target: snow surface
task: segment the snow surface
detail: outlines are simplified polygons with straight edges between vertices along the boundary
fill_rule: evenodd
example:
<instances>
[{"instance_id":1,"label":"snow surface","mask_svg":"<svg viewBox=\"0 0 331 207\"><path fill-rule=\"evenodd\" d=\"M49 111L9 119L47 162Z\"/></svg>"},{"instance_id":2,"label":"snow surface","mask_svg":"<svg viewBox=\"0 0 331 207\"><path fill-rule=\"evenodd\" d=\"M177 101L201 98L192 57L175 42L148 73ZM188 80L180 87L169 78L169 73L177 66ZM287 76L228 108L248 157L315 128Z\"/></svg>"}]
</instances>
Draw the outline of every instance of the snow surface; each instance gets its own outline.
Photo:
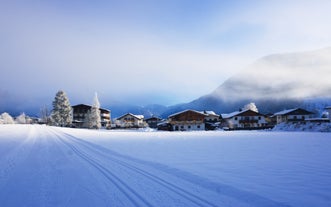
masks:
<instances>
[{"instance_id":1,"label":"snow surface","mask_svg":"<svg viewBox=\"0 0 331 207\"><path fill-rule=\"evenodd\" d=\"M220 131L200 132L161 132L88 130L52 127L36 125L0 125L0 206L226 206L301 206L312 206L316 207L331 206L331 133L253 131L227 132Z\"/></svg>"},{"instance_id":2,"label":"snow surface","mask_svg":"<svg viewBox=\"0 0 331 207\"><path fill-rule=\"evenodd\" d=\"M276 125L273 129L273 131L299 131L318 132L331 132L331 124L328 122L311 122L307 120L309 122L303 123L281 123ZM312 120L314 119L310 119L308 120Z\"/></svg>"}]
</instances>

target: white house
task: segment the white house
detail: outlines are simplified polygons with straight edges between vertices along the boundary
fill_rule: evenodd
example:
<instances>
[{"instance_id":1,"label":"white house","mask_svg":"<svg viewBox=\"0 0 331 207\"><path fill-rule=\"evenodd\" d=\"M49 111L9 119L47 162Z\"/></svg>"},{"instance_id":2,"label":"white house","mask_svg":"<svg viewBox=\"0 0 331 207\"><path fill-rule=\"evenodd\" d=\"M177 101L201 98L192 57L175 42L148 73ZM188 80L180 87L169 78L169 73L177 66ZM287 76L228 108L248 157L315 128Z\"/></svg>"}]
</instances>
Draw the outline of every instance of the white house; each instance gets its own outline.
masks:
<instances>
[{"instance_id":1,"label":"white house","mask_svg":"<svg viewBox=\"0 0 331 207\"><path fill-rule=\"evenodd\" d=\"M330 123L331 121L331 106L329 106L325 108L328 112L329 116Z\"/></svg>"},{"instance_id":2,"label":"white house","mask_svg":"<svg viewBox=\"0 0 331 207\"><path fill-rule=\"evenodd\" d=\"M220 115L217 114L213 111L203 111L200 113L204 113L206 115L204 119L205 125L205 129L208 130L214 130L219 128L220 126Z\"/></svg>"},{"instance_id":3,"label":"white house","mask_svg":"<svg viewBox=\"0 0 331 207\"><path fill-rule=\"evenodd\" d=\"M207 122L219 122L219 117L221 116L217 114L213 111L203 111L200 113L204 113L206 115L205 120Z\"/></svg>"},{"instance_id":4,"label":"white house","mask_svg":"<svg viewBox=\"0 0 331 207\"><path fill-rule=\"evenodd\" d=\"M222 114L222 118L225 122L225 127L227 127L230 129L247 129L262 128L267 126L268 124L264 115L252 110L248 109L246 110L241 111L237 111L227 114Z\"/></svg>"},{"instance_id":5,"label":"white house","mask_svg":"<svg viewBox=\"0 0 331 207\"><path fill-rule=\"evenodd\" d=\"M115 124L117 128L140 128L148 126L144 120L144 116L142 115L135 115L131 113L128 113L124 115L115 119Z\"/></svg>"},{"instance_id":6,"label":"white house","mask_svg":"<svg viewBox=\"0 0 331 207\"><path fill-rule=\"evenodd\" d=\"M277 124L284 122L304 122L305 120L313 118L313 113L304 109L299 108L295 108L295 109L284 110L276 113L272 116L276 117L276 120Z\"/></svg>"}]
</instances>

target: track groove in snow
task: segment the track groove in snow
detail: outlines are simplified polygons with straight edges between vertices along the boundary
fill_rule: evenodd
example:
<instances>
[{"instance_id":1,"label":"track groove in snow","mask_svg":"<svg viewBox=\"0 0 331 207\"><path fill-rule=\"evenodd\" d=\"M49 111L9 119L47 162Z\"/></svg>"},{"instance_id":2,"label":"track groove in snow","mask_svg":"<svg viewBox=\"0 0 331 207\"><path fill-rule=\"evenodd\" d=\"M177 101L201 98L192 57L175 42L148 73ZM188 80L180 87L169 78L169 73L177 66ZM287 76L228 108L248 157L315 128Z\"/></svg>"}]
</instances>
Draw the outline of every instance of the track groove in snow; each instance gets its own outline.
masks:
<instances>
[{"instance_id":1,"label":"track groove in snow","mask_svg":"<svg viewBox=\"0 0 331 207\"><path fill-rule=\"evenodd\" d=\"M255 194L237 189L227 185L212 182L195 175L157 163L154 163L137 159L124 155L122 155L109 149L104 148L98 145L94 144L73 136L67 133L64 133L59 130L55 130L55 133L65 142L70 141L72 142L71 146L75 146L81 148L81 151L96 155L93 157L98 157L105 161L106 160L108 164L112 162L111 166L114 167L114 163L124 167L122 172L128 170L130 174L145 180L152 181L155 188L165 188L167 192L173 192L182 199L184 198L191 203L190 206L209 206L236 205L254 204L254 206L267 206L288 207L289 205L274 201ZM203 195L207 190L212 196L214 200L218 200L217 205L200 196L199 191L204 191ZM198 189L196 193L192 193L192 189ZM152 173L148 172L143 169L149 169ZM163 174L164 178L156 175ZM165 180L165 178L172 181L170 182ZM221 199L215 199L215 197L219 197Z\"/></svg>"},{"instance_id":2,"label":"track groove in snow","mask_svg":"<svg viewBox=\"0 0 331 207\"><path fill-rule=\"evenodd\" d=\"M149 206L153 206L149 203L141 196L136 192L127 184L117 176L111 172L111 171L104 167L95 159L89 156L88 154L81 151L76 147L74 145L70 144L64 140L64 139L59 136L58 135L59 140L75 152L75 154L81 158L86 161L92 166L96 168L100 173L100 174L104 175L107 179L109 181L117 187L135 206L140 206L139 202L135 201L132 197L139 199L144 205Z\"/></svg>"},{"instance_id":3,"label":"track groove in snow","mask_svg":"<svg viewBox=\"0 0 331 207\"><path fill-rule=\"evenodd\" d=\"M132 200L130 195L127 192L127 190L144 203L144 206L154 206L149 203L140 195L136 192L127 184L117 176L110 171L101 164L100 165L100 160L91 157L83 152L89 152L89 154L98 154L99 157L107 158L108 165L112 161L111 167L117 167L113 164L117 164L126 169L130 171L130 174L140 174L145 179L152 181L166 189L166 191L171 191L183 198L185 198L197 206L212 206L214 207L218 205L213 204L208 201L181 188L154 175L136 167L126 162L116 159L108 154L99 154L101 152L83 142L79 143L68 135L64 136L64 134L58 134L58 138L65 144L73 150L79 156L85 160L90 164L98 169L100 173L109 179L109 181L116 185L136 206L142 206ZM69 139L77 144L70 144ZM86 148L80 150L76 147L82 147ZM120 185L116 182L117 180L120 184ZM124 185L124 188L120 187Z\"/></svg>"},{"instance_id":4,"label":"track groove in snow","mask_svg":"<svg viewBox=\"0 0 331 207\"><path fill-rule=\"evenodd\" d=\"M198 206L211 206L215 207L219 205L217 205L210 202L202 198L198 195L194 195L194 194L184 189L157 176L135 166L126 161L114 158L119 155L117 155L109 150L108 152L104 152L105 149L101 150L96 147L91 147L91 144L70 135L66 134L66 138L74 141L77 145L85 147L87 151L95 153L102 157L107 158L107 161L114 162L119 165L135 173L142 175L146 179L152 181L166 189L167 191L171 191L175 193L193 203ZM100 165L98 163L95 159L88 158L88 162L92 165L97 165L96 167L101 169L101 171L105 171L115 177L119 180L117 176L111 174L111 172ZM78 154L82 155L87 158L86 154L79 150L72 144L68 146ZM59 139L64 143L68 145L68 143L61 137L65 136L58 135ZM128 185L124 185L129 189ZM123 189L122 192L126 192ZM140 164L139 162L135 164ZM141 199L143 197L139 196ZM147 205L150 206L150 204Z\"/></svg>"}]
</instances>

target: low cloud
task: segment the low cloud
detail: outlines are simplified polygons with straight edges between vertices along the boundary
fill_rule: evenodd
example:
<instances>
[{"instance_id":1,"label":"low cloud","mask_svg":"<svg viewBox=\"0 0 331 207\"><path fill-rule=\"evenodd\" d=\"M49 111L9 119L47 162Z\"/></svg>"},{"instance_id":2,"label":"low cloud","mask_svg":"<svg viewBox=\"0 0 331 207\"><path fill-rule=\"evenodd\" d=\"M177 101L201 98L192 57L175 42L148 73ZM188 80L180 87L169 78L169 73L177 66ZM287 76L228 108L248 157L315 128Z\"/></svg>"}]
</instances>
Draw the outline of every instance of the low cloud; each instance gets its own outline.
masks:
<instances>
[{"instance_id":1,"label":"low cloud","mask_svg":"<svg viewBox=\"0 0 331 207\"><path fill-rule=\"evenodd\" d=\"M126 11L127 17L108 5L107 9L101 9L102 5L97 5L90 10L88 5L83 8L63 8L45 4L36 5L5 4L1 11L0 25L3 31L0 38L1 49L0 50L2 74L0 80L4 89L14 94L28 94L28 98L42 97L49 98L59 89L65 90L74 102L84 102L90 100L95 91L99 92L101 101L111 101L123 99L131 100L138 95L145 97L144 102L171 104L189 101L210 92L220 84L260 56L271 53L323 47L330 43L331 32L328 21L331 17L327 9L331 6L328 1L313 2L299 1L290 3L279 1L240 6L236 5L223 12L222 4L205 6L202 14L196 5L195 10L185 15L183 8L170 13L177 5L173 3L164 9L151 4L145 9L131 7ZM291 76L297 73L296 69L289 68L281 74ZM162 15L174 15L169 21L162 20ZM167 100L159 98L161 94L166 94ZM123 8L115 4L116 10ZM143 11L149 11L141 17ZM192 20L195 24L188 24Z\"/></svg>"}]
</instances>

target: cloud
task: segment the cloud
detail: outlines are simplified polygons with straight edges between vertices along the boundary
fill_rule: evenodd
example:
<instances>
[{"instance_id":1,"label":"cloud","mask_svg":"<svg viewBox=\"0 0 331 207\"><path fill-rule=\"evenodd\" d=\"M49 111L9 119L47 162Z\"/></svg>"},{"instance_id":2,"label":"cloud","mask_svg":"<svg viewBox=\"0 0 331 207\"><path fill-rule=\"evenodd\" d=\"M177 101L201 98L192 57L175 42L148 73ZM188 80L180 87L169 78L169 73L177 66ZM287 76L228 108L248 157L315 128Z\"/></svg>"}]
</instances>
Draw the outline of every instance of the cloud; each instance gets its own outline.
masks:
<instances>
[{"instance_id":1,"label":"cloud","mask_svg":"<svg viewBox=\"0 0 331 207\"><path fill-rule=\"evenodd\" d=\"M331 5L326 1L313 2L305 1L275 1L231 4L212 1L202 5L185 2L180 4L176 1L168 3L134 3L130 4L107 2L91 4L87 2L77 4L64 2L56 3L55 2L27 4L7 3L1 10L0 25L3 29L0 38L1 47L0 52L2 74L0 80L6 90L16 94L25 93L30 97L51 96L59 89L65 90L74 102L89 102L95 91L99 93L101 102L124 99L134 102L134 97L143 96L145 102L171 104L189 101L211 91L228 78L259 57L274 52L295 51L327 46L330 42L331 30L328 22L330 15L327 9ZM159 94L166 94L167 100L160 98Z\"/></svg>"},{"instance_id":2,"label":"cloud","mask_svg":"<svg viewBox=\"0 0 331 207\"><path fill-rule=\"evenodd\" d=\"M331 87L330 79L331 67L331 47L320 50L307 52L281 54L268 56L261 59L252 64L240 73L233 77L215 92L215 96L221 97L225 100L233 100L252 99L256 100L263 99L270 99L268 100L288 98L295 99L318 97L331 97L330 91Z\"/></svg>"},{"instance_id":3,"label":"cloud","mask_svg":"<svg viewBox=\"0 0 331 207\"><path fill-rule=\"evenodd\" d=\"M229 54L217 51L199 50L178 47L165 39L147 31L134 30L128 25L121 25L115 24L111 21L106 27L104 22L91 22L84 19L78 20L74 17L32 8L32 10L25 9L12 19L10 28L7 32L8 47L16 53L10 53L2 50L5 59L3 64L7 64L6 79L7 84L14 79L18 82L26 82L24 88L31 93L45 94L50 91L55 91L59 88L66 89L77 97L86 96L96 91L100 91L109 96L118 98L125 96L155 92L156 93L169 93L174 95L173 105L177 101L188 101L200 94L208 93L226 77L231 75L230 71L239 65L237 59ZM14 86L11 90L20 90L19 86ZM19 72L23 76L16 76Z\"/></svg>"}]
</instances>

